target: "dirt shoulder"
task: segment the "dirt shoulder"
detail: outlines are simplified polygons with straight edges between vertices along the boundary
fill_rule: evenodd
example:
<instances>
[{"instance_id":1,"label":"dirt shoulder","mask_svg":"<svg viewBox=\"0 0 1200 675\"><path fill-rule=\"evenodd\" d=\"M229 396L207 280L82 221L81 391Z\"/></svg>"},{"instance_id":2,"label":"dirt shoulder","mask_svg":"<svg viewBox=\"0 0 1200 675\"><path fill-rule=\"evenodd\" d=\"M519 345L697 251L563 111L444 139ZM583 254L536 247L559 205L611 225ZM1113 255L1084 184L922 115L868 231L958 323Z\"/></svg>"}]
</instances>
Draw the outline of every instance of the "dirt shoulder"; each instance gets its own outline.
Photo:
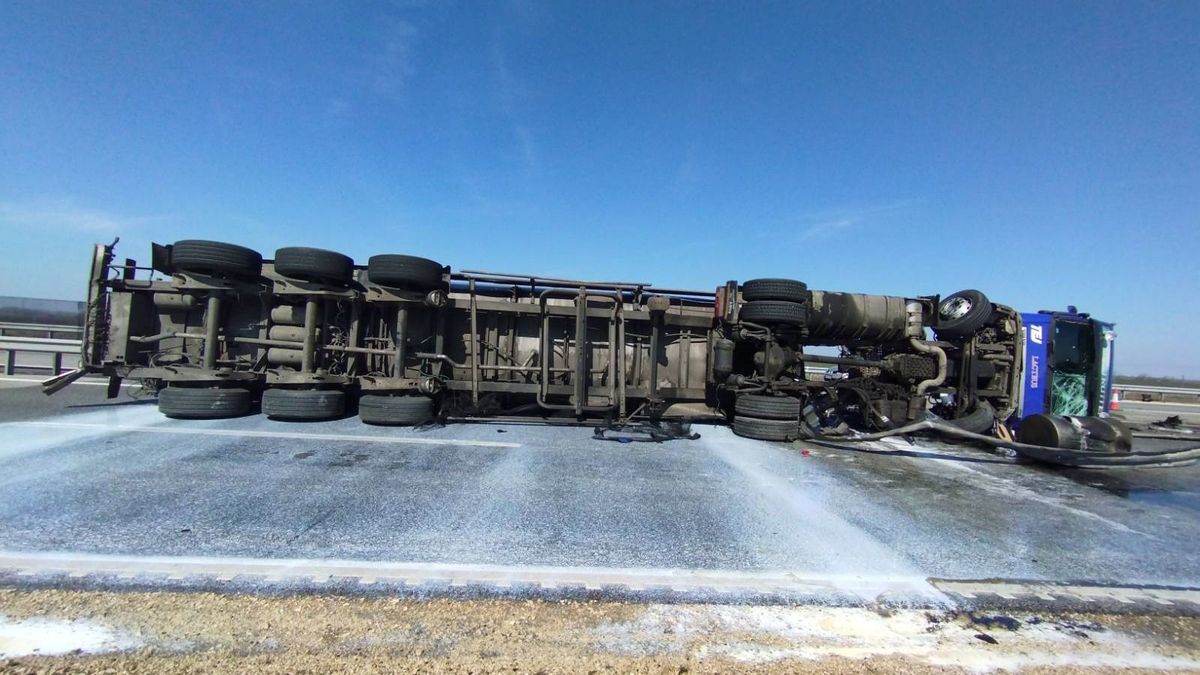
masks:
<instances>
[{"instance_id":1,"label":"dirt shoulder","mask_svg":"<svg viewBox=\"0 0 1200 675\"><path fill-rule=\"evenodd\" d=\"M331 671L365 673L468 672L859 672L863 670L922 672L976 672L996 669L1104 671L1200 670L1200 619L1190 617L975 615L905 610L878 613L866 609L485 600L421 600L327 596L272 597L163 592L154 593L0 589L0 670L13 673L214 672L314 673Z\"/></svg>"}]
</instances>

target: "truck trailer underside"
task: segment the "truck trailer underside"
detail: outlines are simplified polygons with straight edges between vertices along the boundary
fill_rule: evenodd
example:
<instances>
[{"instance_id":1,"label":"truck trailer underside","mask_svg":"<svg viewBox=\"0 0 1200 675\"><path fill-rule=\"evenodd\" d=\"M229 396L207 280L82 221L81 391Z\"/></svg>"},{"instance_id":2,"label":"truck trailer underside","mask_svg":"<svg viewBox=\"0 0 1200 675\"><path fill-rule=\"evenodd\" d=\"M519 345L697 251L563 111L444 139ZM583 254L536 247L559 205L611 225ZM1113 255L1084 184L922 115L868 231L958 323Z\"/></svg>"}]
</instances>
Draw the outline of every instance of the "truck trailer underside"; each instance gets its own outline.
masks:
<instances>
[{"instance_id":1,"label":"truck trailer underside","mask_svg":"<svg viewBox=\"0 0 1200 675\"><path fill-rule=\"evenodd\" d=\"M912 298L814 290L793 279L762 279L724 283L712 291L664 289L645 283L597 282L454 270L429 260L403 255L377 255L362 266L335 252L297 247L279 249L272 260L233 244L188 240L153 248L151 266L114 258L114 245L97 245L92 263L81 371L139 380L158 393L161 412L175 418L212 418L248 414L256 408L278 419L312 420L356 414L369 424L413 425L429 421L505 417L608 423L675 418L726 420L742 435L769 440L789 440L832 430L883 431L921 420L931 413L971 431L985 432L1017 410L1021 362L1021 315L975 291Z\"/></svg>"}]
</instances>

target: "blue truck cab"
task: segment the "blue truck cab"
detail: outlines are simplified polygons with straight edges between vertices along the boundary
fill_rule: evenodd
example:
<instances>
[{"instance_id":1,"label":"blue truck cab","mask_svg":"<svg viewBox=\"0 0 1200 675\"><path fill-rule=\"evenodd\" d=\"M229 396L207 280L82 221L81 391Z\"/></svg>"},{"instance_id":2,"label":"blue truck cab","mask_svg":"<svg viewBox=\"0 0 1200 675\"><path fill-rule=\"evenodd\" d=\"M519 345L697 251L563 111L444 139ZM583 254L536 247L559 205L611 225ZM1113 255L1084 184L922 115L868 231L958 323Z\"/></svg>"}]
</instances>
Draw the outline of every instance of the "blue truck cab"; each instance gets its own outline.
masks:
<instances>
[{"instance_id":1,"label":"blue truck cab","mask_svg":"<svg viewBox=\"0 0 1200 675\"><path fill-rule=\"evenodd\" d=\"M1071 306L1064 312L1043 310L1036 313L1022 313L1024 351L1023 388L1014 424L1031 415L1043 413L1064 416L1107 416L1111 398L1115 333L1114 324L1097 320Z\"/></svg>"}]
</instances>

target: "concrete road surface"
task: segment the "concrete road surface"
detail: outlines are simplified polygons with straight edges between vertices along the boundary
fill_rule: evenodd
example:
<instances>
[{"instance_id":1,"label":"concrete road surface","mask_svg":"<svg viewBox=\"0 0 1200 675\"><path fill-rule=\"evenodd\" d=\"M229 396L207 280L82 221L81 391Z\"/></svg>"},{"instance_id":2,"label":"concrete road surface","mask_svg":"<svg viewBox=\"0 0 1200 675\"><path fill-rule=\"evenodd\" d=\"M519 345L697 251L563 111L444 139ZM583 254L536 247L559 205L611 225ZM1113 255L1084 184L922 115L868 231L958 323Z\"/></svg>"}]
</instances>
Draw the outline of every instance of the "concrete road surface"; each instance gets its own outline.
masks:
<instances>
[{"instance_id":1,"label":"concrete road surface","mask_svg":"<svg viewBox=\"0 0 1200 675\"><path fill-rule=\"evenodd\" d=\"M501 588L616 587L620 588L802 590L801 595L867 599L886 594L906 598L971 597L976 580L1004 580L1033 594L1049 583L1094 588L1115 585L1143 589L1115 602L1141 602L1153 586L1187 603L1199 596L1200 474L1198 467L1072 472L1011 461L978 449L895 440L858 449L758 442L737 437L724 427L699 426L700 440L626 444L593 440L590 428L465 423L425 431L364 426L355 418L304 424L275 422L260 415L213 421L170 421L160 416L153 402L132 398L133 389L109 403L101 386L74 386L48 399L30 383L11 383L0 390L0 567L9 583L44 580L57 572L79 577L232 580L251 574L274 582L294 572L311 580L442 582L448 587L482 584Z\"/></svg>"}]
</instances>

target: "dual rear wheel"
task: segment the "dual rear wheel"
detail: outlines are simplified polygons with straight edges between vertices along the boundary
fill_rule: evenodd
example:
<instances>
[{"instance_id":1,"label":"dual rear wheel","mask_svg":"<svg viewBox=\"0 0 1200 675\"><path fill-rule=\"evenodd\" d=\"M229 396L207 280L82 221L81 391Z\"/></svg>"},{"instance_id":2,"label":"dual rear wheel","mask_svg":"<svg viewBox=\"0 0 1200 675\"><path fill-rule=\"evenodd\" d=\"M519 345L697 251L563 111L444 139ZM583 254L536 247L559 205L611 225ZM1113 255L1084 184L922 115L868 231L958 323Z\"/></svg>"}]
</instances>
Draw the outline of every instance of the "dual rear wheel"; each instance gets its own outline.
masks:
<instances>
[{"instance_id":1,"label":"dual rear wheel","mask_svg":"<svg viewBox=\"0 0 1200 675\"><path fill-rule=\"evenodd\" d=\"M733 433L748 438L772 441L791 441L800 438L799 418L800 414L800 400L793 397L756 394L742 394L735 400L735 414L733 424Z\"/></svg>"},{"instance_id":2,"label":"dual rear wheel","mask_svg":"<svg viewBox=\"0 0 1200 675\"><path fill-rule=\"evenodd\" d=\"M745 281L741 287L741 297L744 302L739 311L739 320L769 326L805 326L808 321L808 306L810 295L806 284L797 280L777 278L764 278Z\"/></svg>"},{"instance_id":3,"label":"dual rear wheel","mask_svg":"<svg viewBox=\"0 0 1200 675\"><path fill-rule=\"evenodd\" d=\"M252 408L252 392L244 388L169 385L159 392L158 407L165 416L180 419L216 419L237 417L249 414ZM312 421L342 418L346 410L346 392L334 389L293 389L271 388L262 392L261 411L271 419L295 421ZM424 396L365 394L359 399L359 416L364 423L377 425L406 426L422 424L433 419L433 400Z\"/></svg>"}]
</instances>

